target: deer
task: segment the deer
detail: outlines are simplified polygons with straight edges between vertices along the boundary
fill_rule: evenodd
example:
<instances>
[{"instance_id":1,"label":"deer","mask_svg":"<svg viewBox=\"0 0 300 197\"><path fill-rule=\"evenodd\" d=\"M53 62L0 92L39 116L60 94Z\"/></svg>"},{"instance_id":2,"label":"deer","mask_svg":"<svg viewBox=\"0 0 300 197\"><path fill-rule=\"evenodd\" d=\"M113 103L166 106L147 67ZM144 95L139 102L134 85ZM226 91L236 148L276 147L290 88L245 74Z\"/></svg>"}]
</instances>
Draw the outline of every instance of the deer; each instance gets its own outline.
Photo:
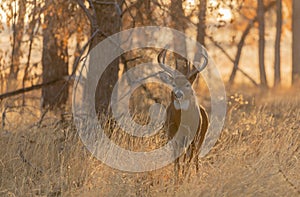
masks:
<instances>
[{"instance_id":1,"label":"deer","mask_svg":"<svg viewBox=\"0 0 300 197\"><path fill-rule=\"evenodd\" d=\"M208 60L206 55L204 55L204 61L200 68L196 69L194 65L192 71L190 68L190 64L186 59L187 71L184 75L179 75L171 69L165 63L165 59L167 50L163 49L157 57L157 60L164 73L168 76L166 81L165 77L161 77L164 82L168 82L173 87L173 91L171 93L171 103L167 106L166 115L166 119L165 128L167 135L169 141L176 135L181 121L181 116L182 112L187 111L196 103L190 103L191 101L190 97L193 96L193 91L192 86L198 74L202 70L207 66ZM198 155L200 151L201 145L203 144L205 137L209 124L209 120L208 115L205 109L196 101L199 109L197 116L189 117L191 121L197 121L199 122L197 130L195 135L192 139L192 141L189 146L185 147L185 150L182 156L183 158L183 166L182 173L184 177L188 171L193 159L196 163L196 171L198 172L199 168L198 163ZM180 169L180 157L177 157L174 162L174 170L176 178L179 179ZM188 135L190 133L186 132L180 135ZM185 136L182 139L184 142ZM176 61L176 68L177 66L177 59ZM186 146L185 142L182 143Z\"/></svg>"}]
</instances>

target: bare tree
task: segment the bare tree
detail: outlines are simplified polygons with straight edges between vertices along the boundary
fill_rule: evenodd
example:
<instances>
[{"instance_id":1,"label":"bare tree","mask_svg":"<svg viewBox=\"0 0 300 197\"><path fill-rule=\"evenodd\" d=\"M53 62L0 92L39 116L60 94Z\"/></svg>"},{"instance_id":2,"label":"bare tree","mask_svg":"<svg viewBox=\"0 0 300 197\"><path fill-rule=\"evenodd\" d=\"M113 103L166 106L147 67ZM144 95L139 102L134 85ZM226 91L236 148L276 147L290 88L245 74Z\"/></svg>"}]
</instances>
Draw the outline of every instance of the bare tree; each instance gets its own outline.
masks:
<instances>
[{"instance_id":1,"label":"bare tree","mask_svg":"<svg viewBox=\"0 0 300 197\"><path fill-rule=\"evenodd\" d=\"M54 2L46 1L45 5L47 9L44 21L43 38L43 48L42 57L43 73L42 75L43 79L43 83L61 79L68 75L68 56L67 45L63 41L63 39L58 39L57 36L60 20L58 19L59 13L53 8L55 7ZM68 88L63 88L65 82L61 81L51 85L42 87L42 106L44 107L49 106L50 108L62 106L66 103L68 96ZM62 4L59 5L62 6Z\"/></svg>"},{"instance_id":2,"label":"bare tree","mask_svg":"<svg viewBox=\"0 0 300 197\"><path fill-rule=\"evenodd\" d=\"M120 31L121 26L122 6L122 0L118 0L110 3L104 0L100 0L94 3L96 4L91 4L94 8L96 15L97 21L97 25L101 31L95 39L93 40L92 47L96 45L100 42L105 39L109 36ZM106 69L102 75L98 83L97 90L95 96L97 102L95 104L96 110L98 113L102 113L106 114L110 112L109 108L110 100L114 85L118 81L119 63L119 59L115 59ZM118 47L120 46L115 46Z\"/></svg>"},{"instance_id":3,"label":"bare tree","mask_svg":"<svg viewBox=\"0 0 300 197\"><path fill-rule=\"evenodd\" d=\"M197 27L197 41L204 46L205 46L205 36L206 22L205 24L206 18L207 1L208 0L202 0L199 7L198 22L199 20Z\"/></svg>"},{"instance_id":4,"label":"bare tree","mask_svg":"<svg viewBox=\"0 0 300 197\"><path fill-rule=\"evenodd\" d=\"M16 88L17 84L16 85L20 64L20 59L22 55L21 48L22 39L24 34L24 20L26 12L26 1L22 0L18 0L20 1L16 1L14 5L15 6L14 11L19 13L14 13L12 21L13 22L12 26L13 30L13 36L12 53L10 71L9 77L9 81L7 84L7 91L11 91L11 90ZM17 4L19 8L17 10Z\"/></svg>"},{"instance_id":5,"label":"bare tree","mask_svg":"<svg viewBox=\"0 0 300 197\"><path fill-rule=\"evenodd\" d=\"M292 54L293 58L292 73L292 83L295 84L300 81L300 57L299 53L300 49L300 36L299 38L300 32L300 22L299 24L300 18L300 1L298 0L293 0L293 20L292 24L293 34L292 42L293 42L292 47L293 51Z\"/></svg>"},{"instance_id":6,"label":"bare tree","mask_svg":"<svg viewBox=\"0 0 300 197\"><path fill-rule=\"evenodd\" d=\"M171 1L170 9L171 13L172 23L171 22L171 27L183 33L185 33L187 26L186 22L185 21L185 15L183 7L183 1L181 0L173 0L175 1ZM186 56L187 51L186 47L186 43L184 39L182 42L179 42L178 38L175 36L174 35L173 41L175 50L178 51L182 51ZM176 69L180 71L181 73L186 74L188 69L187 68L186 63L184 64L179 64L178 61L181 61L186 62L186 60L185 58L181 58L179 55L175 54L174 55L177 62L176 67Z\"/></svg>"},{"instance_id":7,"label":"bare tree","mask_svg":"<svg viewBox=\"0 0 300 197\"><path fill-rule=\"evenodd\" d=\"M27 29L29 38L28 43L29 41L28 48L27 61L24 69L24 73L22 81L22 87L24 90L26 82L29 78L29 74L30 70L31 60L33 49L33 44L35 39L35 35L36 35L40 28L41 19L40 14L41 16L41 10L40 4L37 3L37 0L33 0L32 3L32 10L30 14L31 16L31 20L29 20L28 25L28 31ZM25 94L23 94L23 106L25 106ZM35 67L37 66L37 63L34 63Z\"/></svg>"},{"instance_id":8,"label":"bare tree","mask_svg":"<svg viewBox=\"0 0 300 197\"><path fill-rule=\"evenodd\" d=\"M239 63L241 58L242 52L246 39L250 32L250 31L254 25L258 20L258 15L251 20L249 21L247 26L243 32L243 33L237 46L237 50L234 61L234 65L230 76L229 83L232 84L233 84L237 71L242 71L239 67ZM266 4L264 11L265 13L269 11L275 4L275 2L270 2L267 6ZM252 80L253 83L256 84L256 82ZM245 73L243 72L242 72L243 74ZM249 76L248 78L250 79Z\"/></svg>"},{"instance_id":9,"label":"bare tree","mask_svg":"<svg viewBox=\"0 0 300 197\"><path fill-rule=\"evenodd\" d=\"M280 44L281 40L282 22L282 1L280 0L276 0L276 10L277 14L276 31L275 50L275 54L274 59L275 57L274 70L274 85L275 87L279 85L280 85L281 80L281 76L280 71L281 66L280 59L281 61L280 52L281 46Z\"/></svg>"},{"instance_id":10,"label":"bare tree","mask_svg":"<svg viewBox=\"0 0 300 197\"><path fill-rule=\"evenodd\" d=\"M260 78L261 86L265 88L267 88L267 80L265 68L265 31L264 12L264 4L263 0L258 0L257 11L258 20L259 24L259 62Z\"/></svg>"}]
</instances>

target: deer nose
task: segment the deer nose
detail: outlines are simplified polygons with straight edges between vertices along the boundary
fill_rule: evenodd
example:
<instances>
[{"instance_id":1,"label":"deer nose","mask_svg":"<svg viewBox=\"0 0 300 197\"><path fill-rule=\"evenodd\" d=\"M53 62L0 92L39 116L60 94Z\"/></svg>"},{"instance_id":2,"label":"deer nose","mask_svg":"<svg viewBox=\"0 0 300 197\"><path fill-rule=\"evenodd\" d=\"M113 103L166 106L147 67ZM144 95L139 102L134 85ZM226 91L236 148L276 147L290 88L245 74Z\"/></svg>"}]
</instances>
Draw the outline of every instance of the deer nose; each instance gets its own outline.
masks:
<instances>
[{"instance_id":1,"label":"deer nose","mask_svg":"<svg viewBox=\"0 0 300 197\"><path fill-rule=\"evenodd\" d=\"M176 90L175 93L176 98L178 99L182 99L184 95L182 91L180 90Z\"/></svg>"}]
</instances>

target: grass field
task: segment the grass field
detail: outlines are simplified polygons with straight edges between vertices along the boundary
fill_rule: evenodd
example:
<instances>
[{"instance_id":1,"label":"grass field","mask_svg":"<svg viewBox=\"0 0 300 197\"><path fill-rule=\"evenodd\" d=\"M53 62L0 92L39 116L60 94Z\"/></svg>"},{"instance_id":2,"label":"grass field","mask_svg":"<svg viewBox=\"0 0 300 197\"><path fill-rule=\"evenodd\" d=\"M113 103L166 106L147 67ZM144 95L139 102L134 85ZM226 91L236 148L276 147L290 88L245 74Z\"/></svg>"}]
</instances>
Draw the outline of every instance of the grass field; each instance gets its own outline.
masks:
<instances>
[{"instance_id":1,"label":"grass field","mask_svg":"<svg viewBox=\"0 0 300 197\"><path fill-rule=\"evenodd\" d=\"M11 130L8 126L0 131L0 196L142 196L292 196L300 196L300 97L296 90L284 90L265 94L252 93L248 94L237 94L229 98L228 112L224 128L220 138L216 145L210 153L199 161L200 169L198 173L192 168L188 177L179 185L174 184L173 164L155 171L142 173L126 173L111 168L94 159L81 142L71 121L71 115L65 122L59 122L49 118L39 129L25 121L26 113L15 124L10 120Z\"/></svg>"}]
</instances>

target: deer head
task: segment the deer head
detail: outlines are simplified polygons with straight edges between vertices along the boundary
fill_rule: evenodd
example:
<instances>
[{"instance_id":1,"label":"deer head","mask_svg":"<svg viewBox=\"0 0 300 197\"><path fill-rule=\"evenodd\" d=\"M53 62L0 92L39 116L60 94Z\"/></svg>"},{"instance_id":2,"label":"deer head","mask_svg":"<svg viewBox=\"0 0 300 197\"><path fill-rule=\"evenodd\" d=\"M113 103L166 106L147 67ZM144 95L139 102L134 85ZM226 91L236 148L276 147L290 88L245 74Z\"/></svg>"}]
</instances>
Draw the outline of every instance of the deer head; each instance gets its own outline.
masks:
<instances>
[{"instance_id":1,"label":"deer head","mask_svg":"<svg viewBox=\"0 0 300 197\"><path fill-rule=\"evenodd\" d=\"M181 74L178 72L174 71L168 67L165 63L166 54L167 50L163 49L159 54L158 56L158 60L160 67L164 70L166 75L160 78L165 82L169 84L173 87L173 89L171 97L173 103L176 110L186 110L189 108L190 102L190 98L193 94L192 84L196 78L197 74L203 70L207 65L208 61L206 55L203 55L204 59L203 64L196 68L195 69L194 65L192 71L190 68L190 64L187 60L187 66L186 64L187 70L186 75ZM177 66L177 60L176 62L176 68Z\"/></svg>"}]
</instances>

